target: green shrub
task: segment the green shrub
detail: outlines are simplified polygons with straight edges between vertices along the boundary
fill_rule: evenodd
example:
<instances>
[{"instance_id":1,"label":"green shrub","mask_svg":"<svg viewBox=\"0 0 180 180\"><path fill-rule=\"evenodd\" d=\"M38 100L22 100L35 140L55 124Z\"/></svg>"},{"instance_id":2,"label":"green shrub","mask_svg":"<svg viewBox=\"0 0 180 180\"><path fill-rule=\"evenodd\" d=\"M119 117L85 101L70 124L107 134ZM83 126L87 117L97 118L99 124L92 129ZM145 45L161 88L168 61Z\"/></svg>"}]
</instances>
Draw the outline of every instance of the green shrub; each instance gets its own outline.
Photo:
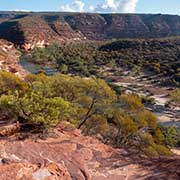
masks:
<instances>
[{"instance_id":1,"label":"green shrub","mask_svg":"<svg viewBox=\"0 0 180 180\"><path fill-rule=\"evenodd\" d=\"M140 98L140 97L134 94L129 95L125 94L123 94L119 97L118 104L125 109L130 112L136 112L144 109L144 107Z\"/></svg>"},{"instance_id":2,"label":"green shrub","mask_svg":"<svg viewBox=\"0 0 180 180\"><path fill-rule=\"evenodd\" d=\"M179 145L180 141L180 134L178 129L176 128L178 127L172 126L167 127L165 126L160 126L161 132L163 133L164 137L164 144L165 144L172 147L177 147Z\"/></svg>"},{"instance_id":3,"label":"green shrub","mask_svg":"<svg viewBox=\"0 0 180 180\"><path fill-rule=\"evenodd\" d=\"M43 95L33 91L29 91L31 92L27 92L24 96L20 97L18 93L15 95L2 95L0 98L0 109L3 111L9 112L9 114L17 119L23 123L35 124L36 125L41 125L44 127L54 126L58 124L59 121L66 120L69 116L69 112L70 114L71 107L70 103L66 102L62 98L58 97L54 98L46 98L42 96Z\"/></svg>"},{"instance_id":4,"label":"green shrub","mask_svg":"<svg viewBox=\"0 0 180 180\"><path fill-rule=\"evenodd\" d=\"M172 153L169 149L162 145L158 145L156 144L155 143L154 148L160 157L161 156L168 156L172 155Z\"/></svg>"},{"instance_id":5,"label":"green shrub","mask_svg":"<svg viewBox=\"0 0 180 180\"><path fill-rule=\"evenodd\" d=\"M158 152L151 146L149 146L144 148L143 147L142 151L145 155L149 157L154 158L159 156Z\"/></svg>"},{"instance_id":6,"label":"green shrub","mask_svg":"<svg viewBox=\"0 0 180 180\"><path fill-rule=\"evenodd\" d=\"M1 71L0 74L0 95L5 94L12 93L16 90L19 91L26 92L26 91L29 87L27 83L22 80L12 73L4 72L6 71Z\"/></svg>"},{"instance_id":7,"label":"green shrub","mask_svg":"<svg viewBox=\"0 0 180 180\"><path fill-rule=\"evenodd\" d=\"M162 129L157 128L156 130L155 128L153 135L154 139L157 144L163 144L165 139L165 138L162 131L160 130Z\"/></svg>"}]
</instances>

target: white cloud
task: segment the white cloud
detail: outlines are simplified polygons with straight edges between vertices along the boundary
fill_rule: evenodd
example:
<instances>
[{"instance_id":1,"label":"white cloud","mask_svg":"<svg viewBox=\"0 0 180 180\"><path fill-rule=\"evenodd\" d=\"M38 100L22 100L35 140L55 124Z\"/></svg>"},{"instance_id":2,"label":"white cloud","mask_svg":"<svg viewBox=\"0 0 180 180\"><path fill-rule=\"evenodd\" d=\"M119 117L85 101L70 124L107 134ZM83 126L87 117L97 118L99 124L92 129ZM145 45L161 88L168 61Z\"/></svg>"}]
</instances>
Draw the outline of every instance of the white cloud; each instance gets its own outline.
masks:
<instances>
[{"instance_id":1,"label":"white cloud","mask_svg":"<svg viewBox=\"0 0 180 180\"><path fill-rule=\"evenodd\" d=\"M72 3L64 5L63 4L60 8L61 11L72 12L83 12L84 10L85 3L80 0L74 0Z\"/></svg>"},{"instance_id":2,"label":"white cloud","mask_svg":"<svg viewBox=\"0 0 180 180\"><path fill-rule=\"evenodd\" d=\"M88 8L89 11L92 12L96 9L95 8L93 5L90 5Z\"/></svg>"},{"instance_id":3,"label":"white cloud","mask_svg":"<svg viewBox=\"0 0 180 180\"><path fill-rule=\"evenodd\" d=\"M123 11L129 13L127 12L131 13L134 13L135 12L138 1L139 0L124 0L122 4L122 9Z\"/></svg>"},{"instance_id":4,"label":"white cloud","mask_svg":"<svg viewBox=\"0 0 180 180\"><path fill-rule=\"evenodd\" d=\"M31 12L31 10L23 9L16 9L12 11L19 12Z\"/></svg>"},{"instance_id":5,"label":"white cloud","mask_svg":"<svg viewBox=\"0 0 180 180\"><path fill-rule=\"evenodd\" d=\"M108 13L133 13L135 12L138 1L139 0L104 0L104 2L95 6L91 5L90 4L88 8L87 6L87 11L91 12ZM61 11L72 12L84 12L85 10L85 3L81 0L73 0L73 2L68 4L62 5L60 8Z\"/></svg>"},{"instance_id":6,"label":"white cloud","mask_svg":"<svg viewBox=\"0 0 180 180\"><path fill-rule=\"evenodd\" d=\"M96 12L118 13L120 12L125 13L134 13L136 8L136 6L138 2L138 0L105 0L104 3L97 5L95 9L93 10Z\"/></svg>"}]
</instances>

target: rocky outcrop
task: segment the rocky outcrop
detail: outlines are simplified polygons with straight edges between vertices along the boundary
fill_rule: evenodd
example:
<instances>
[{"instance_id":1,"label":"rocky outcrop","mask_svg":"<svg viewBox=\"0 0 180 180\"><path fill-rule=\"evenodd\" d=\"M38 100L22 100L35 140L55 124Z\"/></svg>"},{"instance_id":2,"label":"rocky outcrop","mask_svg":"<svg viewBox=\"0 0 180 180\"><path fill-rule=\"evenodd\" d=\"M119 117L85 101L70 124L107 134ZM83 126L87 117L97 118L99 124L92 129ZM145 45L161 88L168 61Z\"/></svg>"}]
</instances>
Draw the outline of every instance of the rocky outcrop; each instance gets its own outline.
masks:
<instances>
[{"instance_id":1,"label":"rocky outcrop","mask_svg":"<svg viewBox=\"0 0 180 180\"><path fill-rule=\"evenodd\" d=\"M180 35L180 17L178 16L157 14L153 15L147 14L76 14L72 15L68 15L64 16L65 20L68 22L73 29L76 29L83 33L88 39L95 40L99 40L125 38L156 38L163 37Z\"/></svg>"},{"instance_id":2,"label":"rocky outcrop","mask_svg":"<svg viewBox=\"0 0 180 180\"><path fill-rule=\"evenodd\" d=\"M20 126L19 122L12 124L1 127L0 128L0 137L5 137L10 136L16 133L20 130Z\"/></svg>"},{"instance_id":3,"label":"rocky outcrop","mask_svg":"<svg viewBox=\"0 0 180 180\"><path fill-rule=\"evenodd\" d=\"M33 139L21 140L12 140L12 138L8 140L0 140L0 179L7 180L60 180L128 180L133 180L154 179L152 180L161 179L171 179L175 180L180 178L180 172L179 168L180 162L180 158L176 157L150 160L140 158L136 155L135 156L131 155L126 151L122 149L114 149L111 147L103 144L95 138L82 136L79 130L64 131L63 128L57 128L59 129L52 132L52 136L44 140L40 139L32 140Z\"/></svg>"},{"instance_id":4,"label":"rocky outcrop","mask_svg":"<svg viewBox=\"0 0 180 180\"><path fill-rule=\"evenodd\" d=\"M36 46L43 47L53 42L60 42L62 43L74 41L95 40L103 40L123 38L157 38L162 37L175 36L180 35L180 17L176 15L146 14L99 14L77 13L31 13L15 12L5 12L0 14L0 38L5 39L14 43L15 44L21 45L26 49L31 49Z\"/></svg>"},{"instance_id":5,"label":"rocky outcrop","mask_svg":"<svg viewBox=\"0 0 180 180\"><path fill-rule=\"evenodd\" d=\"M48 163L43 167L39 167L39 165L27 163L9 162L7 161L9 160L2 159L3 165L1 165L0 172L0 179L5 180L48 180L70 180L72 179L66 168L63 164Z\"/></svg>"},{"instance_id":6,"label":"rocky outcrop","mask_svg":"<svg viewBox=\"0 0 180 180\"><path fill-rule=\"evenodd\" d=\"M14 46L13 44L7 41L3 40L0 39L0 70L3 70L14 73L19 76L22 77L24 77L27 73L19 63L19 58L20 54Z\"/></svg>"},{"instance_id":7,"label":"rocky outcrop","mask_svg":"<svg viewBox=\"0 0 180 180\"><path fill-rule=\"evenodd\" d=\"M32 49L36 46L37 47L44 47L48 45L49 43L58 42L63 43L69 41L78 41L86 39L84 35L82 33L72 29L68 23L59 16L49 15L44 15L38 14L34 13L36 14L30 14L26 15L16 18L17 17L11 18L7 21L1 23L0 26L0 38L6 39L7 40L17 45L21 45L24 49L28 50Z\"/></svg>"}]
</instances>

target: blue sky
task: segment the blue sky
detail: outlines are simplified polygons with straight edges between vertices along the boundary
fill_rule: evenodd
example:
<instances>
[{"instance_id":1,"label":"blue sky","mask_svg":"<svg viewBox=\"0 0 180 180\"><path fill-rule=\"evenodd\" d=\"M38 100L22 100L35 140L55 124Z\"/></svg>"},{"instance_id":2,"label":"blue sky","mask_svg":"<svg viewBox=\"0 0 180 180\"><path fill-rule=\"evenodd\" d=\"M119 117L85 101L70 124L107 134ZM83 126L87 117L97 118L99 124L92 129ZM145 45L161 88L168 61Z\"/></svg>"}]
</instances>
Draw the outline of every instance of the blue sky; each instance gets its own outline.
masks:
<instances>
[{"instance_id":1,"label":"blue sky","mask_svg":"<svg viewBox=\"0 0 180 180\"><path fill-rule=\"evenodd\" d=\"M179 14L180 16L180 0L0 0L0 10L21 10L42 11L64 11L93 12L104 12L125 13L156 13L175 14Z\"/></svg>"}]
</instances>

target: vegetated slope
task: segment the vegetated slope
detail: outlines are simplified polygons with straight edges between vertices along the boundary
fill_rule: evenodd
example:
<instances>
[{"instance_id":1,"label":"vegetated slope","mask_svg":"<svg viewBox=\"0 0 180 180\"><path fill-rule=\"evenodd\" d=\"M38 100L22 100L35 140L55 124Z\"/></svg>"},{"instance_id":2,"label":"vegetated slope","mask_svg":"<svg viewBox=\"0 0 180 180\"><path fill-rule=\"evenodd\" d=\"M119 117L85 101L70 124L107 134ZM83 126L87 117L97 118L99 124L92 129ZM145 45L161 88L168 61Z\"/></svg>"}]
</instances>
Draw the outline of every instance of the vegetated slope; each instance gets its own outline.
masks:
<instances>
[{"instance_id":1,"label":"vegetated slope","mask_svg":"<svg viewBox=\"0 0 180 180\"><path fill-rule=\"evenodd\" d=\"M52 77L47 77L43 74L35 75L30 75L23 80L19 79L13 74L5 72L0 72L0 110L1 114L0 125L0 134L1 138L0 143L0 179L7 180L15 179L16 180L37 180L41 179L58 180L101 180L130 179L134 180L153 179L179 179L180 175L179 165L180 165L179 157L165 152L170 152L161 144L163 139L160 129L157 126L156 118L152 113L145 111L142 104L137 96L127 95L120 96L122 107L112 106L111 100L114 93L102 80L90 79L60 75ZM115 149L102 143L94 137L84 136L75 127L82 117L84 122L84 115L89 117L82 129L92 133L98 133L97 137L102 141L105 140L102 134L108 133L107 140L111 137L118 143L124 143L127 145L128 141L134 145L127 148L129 150L119 149ZM152 158L150 159L144 158L140 151L144 149ZM175 133L172 140L170 135L167 139L170 143L175 142ZM113 121L118 124L111 130ZM154 148L160 153L163 157L160 158ZM115 113L112 108L116 109L116 115L113 117ZM5 118L1 119L3 111ZM72 102L72 108L68 105ZM171 157L163 156L163 155L171 155ZM17 123L10 124L14 121ZM40 131L37 135L37 130ZM135 146L135 151L132 150Z\"/></svg>"},{"instance_id":2,"label":"vegetated slope","mask_svg":"<svg viewBox=\"0 0 180 180\"><path fill-rule=\"evenodd\" d=\"M3 38L20 45L26 44L25 48L33 48L35 44L42 45L54 41L62 42L88 39L91 40L102 40L124 38L152 38L172 36L180 35L180 17L173 15L163 15L159 14L153 15L147 14L99 14L77 13L23 13L5 12L0 14L0 38Z\"/></svg>"},{"instance_id":3,"label":"vegetated slope","mask_svg":"<svg viewBox=\"0 0 180 180\"><path fill-rule=\"evenodd\" d=\"M102 77L101 74L100 66L109 68L113 69L113 67L123 67L132 71L136 72L145 70L145 72L151 72L151 74L157 74L160 78L158 83L165 83L169 85L179 85L178 82L180 82L180 37L174 38L150 39L149 40L137 39L129 40L131 39L122 39L117 41L105 42L72 43L72 44L57 46L59 45L51 45L44 49L36 48L30 52L31 56L30 61L39 64L51 64L55 65L60 72L65 73L69 73L87 76L94 75ZM163 77L167 77L164 80Z\"/></svg>"},{"instance_id":4,"label":"vegetated slope","mask_svg":"<svg viewBox=\"0 0 180 180\"><path fill-rule=\"evenodd\" d=\"M170 86L172 80L177 82L176 86L177 85L179 85L180 79L180 38L178 37L176 38L155 39L147 40L121 40L112 42L105 45L101 46L100 50L111 53L116 53L117 57L118 57L116 61L117 63L125 65L136 71L140 68L145 68L143 69L148 70L157 74L161 75L162 77L167 76L167 77L163 83L169 84Z\"/></svg>"}]
</instances>

